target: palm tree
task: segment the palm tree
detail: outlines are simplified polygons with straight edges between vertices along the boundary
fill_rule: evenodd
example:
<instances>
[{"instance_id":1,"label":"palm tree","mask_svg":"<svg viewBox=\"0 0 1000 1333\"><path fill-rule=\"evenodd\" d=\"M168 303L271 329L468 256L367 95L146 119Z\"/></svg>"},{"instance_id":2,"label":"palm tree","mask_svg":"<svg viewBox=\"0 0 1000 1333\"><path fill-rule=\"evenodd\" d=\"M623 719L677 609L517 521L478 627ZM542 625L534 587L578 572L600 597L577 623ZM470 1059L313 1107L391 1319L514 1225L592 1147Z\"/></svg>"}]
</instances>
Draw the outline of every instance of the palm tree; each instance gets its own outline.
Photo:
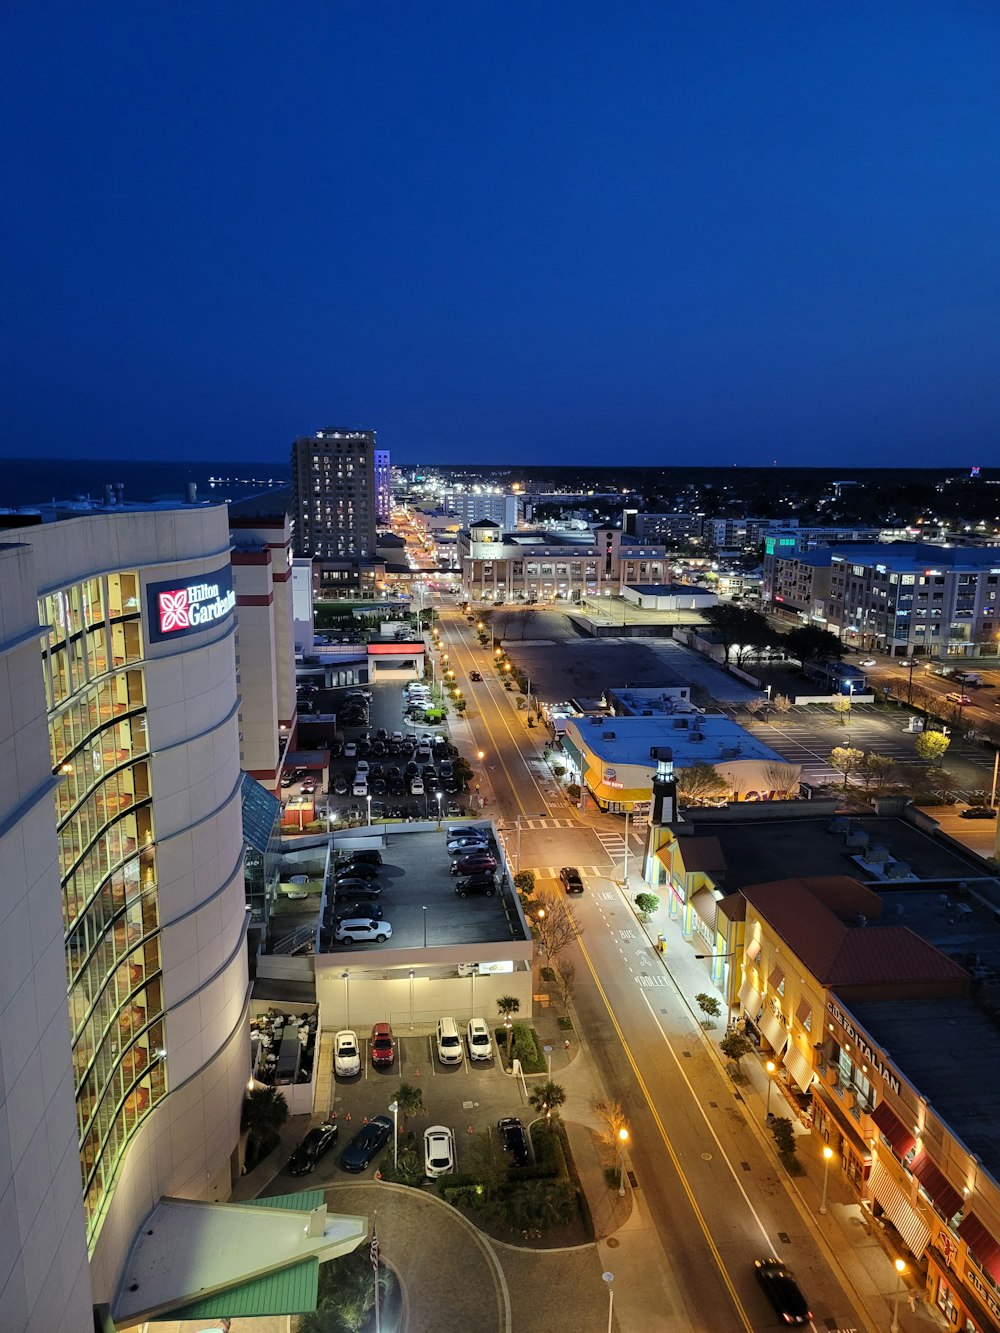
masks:
<instances>
[{"instance_id":1,"label":"palm tree","mask_svg":"<svg viewBox=\"0 0 1000 1333\"><path fill-rule=\"evenodd\" d=\"M413 1085L403 1084L396 1090L395 1097L399 1111L403 1116L405 1126L407 1117L420 1115L424 1113L424 1107L421 1089Z\"/></svg>"},{"instance_id":2,"label":"palm tree","mask_svg":"<svg viewBox=\"0 0 1000 1333\"><path fill-rule=\"evenodd\" d=\"M512 1034L512 1024L511 1019L520 1011L520 1002L518 998L510 995L505 995L498 998L496 1002L499 1013L504 1022L507 1034L507 1058L509 1063L511 1056Z\"/></svg>"},{"instance_id":3,"label":"palm tree","mask_svg":"<svg viewBox=\"0 0 1000 1333\"><path fill-rule=\"evenodd\" d=\"M248 1092L244 1100L241 1119L241 1129L248 1134L246 1159L248 1169L274 1147L281 1129L287 1120L289 1112L286 1097L273 1087L258 1087Z\"/></svg>"},{"instance_id":4,"label":"palm tree","mask_svg":"<svg viewBox=\"0 0 1000 1333\"><path fill-rule=\"evenodd\" d=\"M547 1126L551 1121L552 1113L565 1103L566 1097L565 1089L551 1080L547 1080L536 1088L529 1097L530 1104L538 1111L544 1114Z\"/></svg>"}]
</instances>

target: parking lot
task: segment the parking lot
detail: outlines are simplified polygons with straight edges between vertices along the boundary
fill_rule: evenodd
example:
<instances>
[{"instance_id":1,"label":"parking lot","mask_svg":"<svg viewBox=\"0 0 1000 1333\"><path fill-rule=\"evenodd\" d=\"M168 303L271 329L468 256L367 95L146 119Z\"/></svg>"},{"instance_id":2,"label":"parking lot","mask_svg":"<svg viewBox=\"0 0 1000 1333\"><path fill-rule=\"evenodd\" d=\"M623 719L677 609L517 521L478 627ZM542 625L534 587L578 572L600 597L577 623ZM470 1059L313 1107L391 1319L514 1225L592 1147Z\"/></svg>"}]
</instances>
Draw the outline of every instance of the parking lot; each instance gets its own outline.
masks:
<instances>
[{"instance_id":1,"label":"parking lot","mask_svg":"<svg viewBox=\"0 0 1000 1333\"><path fill-rule=\"evenodd\" d=\"M431 1125L444 1124L452 1129L455 1139L456 1171L461 1171L464 1147L471 1135L488 1130L496 1135L496 1121L507 1116L521 1117L526 1127L536 1114L526 1101L520 1082L504 1072L495 1051L492 1060L471 1062L464 1044L464 1025L459 1024L463 1035L463 1058L461 1064L445 1068L436 1058L434 1033L396 1034L396 1058L392 1065L381 1069L372 1066L369 1034L356 1028L362 1059L361 1074L344 1079L332 1074L332 1056L324 1051L327 1083L317 1089L317 1114L336 1120L339 1130L337 1143L308 1179L311 1187L326 1180L371 1178L381 1163L391 1163L392 1141L364 1172L347 1177L339 1165L339 1155L355 1133L376 1115L392 1117L388 1109L401 1083L417 1086L423 1094L424 1111L404 1124L402 1113L397 1116L400 1139L411 1129L416 1135L422 1152L422 1134ZM269 1193L288 1189L290 1177L284 1164ZM323 1033L324 1048L332 1044L333 1034Z\"/></svg>"}]
</instances>

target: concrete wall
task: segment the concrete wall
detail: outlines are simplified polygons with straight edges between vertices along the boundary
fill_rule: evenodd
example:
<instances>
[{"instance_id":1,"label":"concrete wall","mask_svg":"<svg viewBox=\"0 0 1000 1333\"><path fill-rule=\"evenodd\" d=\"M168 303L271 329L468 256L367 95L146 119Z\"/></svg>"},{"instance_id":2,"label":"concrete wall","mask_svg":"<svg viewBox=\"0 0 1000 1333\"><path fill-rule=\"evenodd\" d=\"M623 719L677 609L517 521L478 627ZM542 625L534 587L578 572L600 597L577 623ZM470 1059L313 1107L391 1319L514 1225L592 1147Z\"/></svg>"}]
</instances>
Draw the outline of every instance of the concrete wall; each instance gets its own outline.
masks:
<instances>
[{"instance_id":1,"label":"concrete wall","mask_svg":"<svg viewBox=\"0 0 1000 1333\"><path fill-rule=\"evenodd\" d=\"M500 996L513 995L520 999L520 1016L529 1022L532 1014L532 978L530 968L521 961L513 972L471 977L458 977L457 970L445 976L424 976L416 965L411 983L408 967L376 972L370 971L370 958L361 966L352 966L340 956L330 960L317 956L316 997L320 1006L324 1031L346 1026L361 1031L377 1022L388 1021L404 1036L411 1026L418 1030L432 1028L440 1016L452 1016L461 1024L474 1016L482 1017L491 1025L498 1020L496 1001ZM465 952L489 962L511 957L497 947L488 958L482 945Z\"/></svg>"}]
</instances>

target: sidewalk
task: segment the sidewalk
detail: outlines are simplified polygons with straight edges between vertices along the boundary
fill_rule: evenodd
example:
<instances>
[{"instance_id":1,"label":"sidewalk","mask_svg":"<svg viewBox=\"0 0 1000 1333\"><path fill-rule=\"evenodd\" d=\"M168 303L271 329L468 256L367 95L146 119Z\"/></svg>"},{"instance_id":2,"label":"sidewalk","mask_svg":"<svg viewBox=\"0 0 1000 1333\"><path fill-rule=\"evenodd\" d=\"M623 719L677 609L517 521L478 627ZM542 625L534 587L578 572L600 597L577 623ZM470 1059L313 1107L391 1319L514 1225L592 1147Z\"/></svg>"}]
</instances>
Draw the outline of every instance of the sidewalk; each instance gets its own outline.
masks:
<instances>
[{"instance_id":1,"label":"sidewalk","mask_svg":"<svg viewBox=\"0 0 1000 1333\"><path fill-rule=\"evenodd\" d=\"M819 1140L792 1115L804 1175L783 1178L803 1221L818 1238L828 1262L853 1295L860 1310L866 1312L871 1333L885 1329L892 1318L892 1294L897 1288L897 1278L891 1258L871 1230L870 1219L837 1169L830 1169L827 1192L827 1214L820 1217L824 1173ZM650 941L651 966L661 966L699 1027L704 1016L693 998L703 992L717 996L725 1013L726 999L712 981L707 964L694 956L709 949L700 939L685 940L679 926L662 905L645 924L639 923ZM769 1081L761 1056L750 1054L741 1063L747 1081L740 1086L743 1112L748 1125L777 1160L772 1140L764 1129ZM911 1310L907 1297L900 1300L899 1321L900 1333L928 1333L948 1327L935 1308L927 1303L922 1291L906 1290L916 1296L916 1312ZM733 1085L717 1043L726 1031L724 1018L717 1029L705 1033L706 1043L727 1085ZM627 891L630 902L647 887L639 874L630 874ZM779 1083L772 1088L771 1110L783 1115L784 1101ZM665 956L655 954L656 935L662 934L667 941Z\"/></svg>"}]
</instances>

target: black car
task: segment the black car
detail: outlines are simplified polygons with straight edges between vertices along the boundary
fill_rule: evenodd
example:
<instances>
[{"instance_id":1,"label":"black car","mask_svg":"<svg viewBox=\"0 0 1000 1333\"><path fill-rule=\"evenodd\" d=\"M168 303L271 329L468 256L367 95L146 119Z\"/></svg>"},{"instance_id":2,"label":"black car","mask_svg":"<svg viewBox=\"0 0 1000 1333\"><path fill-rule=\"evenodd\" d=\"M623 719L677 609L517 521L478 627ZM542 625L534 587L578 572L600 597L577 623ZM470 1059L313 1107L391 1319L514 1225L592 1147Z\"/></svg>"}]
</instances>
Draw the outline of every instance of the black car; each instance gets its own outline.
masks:
<instances>
[{"instance_id":1,"label":"black car","mask_svg":"<svg viewBox=\"0 0 1000 1333\"><path fill-rule=\"evenodd\" d=\"M351 901L349 898L342 900L338 898L335 904L335 909L332 915L328 912L325 921L325 925L336 924L342 921L355 919L382 920L384 914L381 906L369 899Z\"/></svg>"},{"instance_id":2,"label":"black car","mask_svg":"<svg viewBox=\"0 0 1000 1333\"><path fill-rule=\"evenodd\" d=\"M393 1121L384 1116L376 1116L366 1125L362 1127L343 1151L339 1159L342 1169L348 1172L357 1173L365 1170L391 1139L393 1132Z\"/></svg>"},{"instance_id":3,"label":"black car","mask_svg":"<svg viewBox=\"0 0 1000 1333\"><path fill-rule=\"evenodd\" d=\"M337 1140L339 1126L335 1123L327 1122L310 1130L293 1152L287 1164L287 1170L294 1175L304 1175L312 1172L320 1159L325 1155Z\"/></svg>"},{"instance_id":4,"label":"black car","mask_svg":"<svg viewBox=\"0 0 1000 1333\"><path fill-rule=\"evenodd\" d=\"M380 872L379 866L365 862L353 862L339 863L335 866L335 879L339 881L350 878L373 879L377 878Z\"/></svg>"},{"instance_id":5,"label":"black car","mask_svg":"<svg viewBox=\"0 0 1000 1333\"><path fill-rule=\"evenodd\" d=\"M358 898L365 897L377 898L381 895L382 886L374 880L351 877L353 878L338 880L334 886L334 897L339 900L345 900L350 897Z\"/></svg>"},{"instance_id":6,"label":"black car","mask_svg":"<svg viewBox=\"0 0 1000 1333\"><path fill-rule=\"evenodd\" d=\"M481 682L483 678L481 673L477 670L471 670L469 674L471 680L475 682Z\"/></svg>"},{"instance_id":7,"label":"black car","mask_svg":"<svg viewBox=\"0 0 1000 1333\"><path fill-rule=\"evenodd\" d=\"M777 1314L785 1324L804 1325L811 1321L812 1313L790 1270L778 1258L755 1259L755 1272L758 1280Z\"/></svg>"},{"instance_id":8,"label":"black car","mask_svg":"<svg viewBox=\"0 0 1000 1333\"><path fill-rule=\"evenodd\" d=\"M498 1120L497 1125L503 1150L512 1154L516 1166L526 1166L529 1161L529 1153L527 1137L522 1121L515 1117L508 1117Z\"/></svg>"},{"instance_id":9,"label":"black car","mask_svg":"<svg viewBox=\"0 0 1000 1333\"><path fill-rule=\"evenodd\" d=\"M579 871L576 867L562 867L559 873L559 877L567 893L577 893L582 894L584 891L584 886Z\"/></svg>"},{"instance_id":10,"label":"black car","mask_svg":"<svg viewBox=\"0 0 1000 1333\"><path fill-rule=\"evenodd\" d=\"M970 806L960 812L960 817L968 819L995 819L997 816L997 811L987 806Z\"/></svg>"},{"instance_id":11,"label":"black car","mask_svg":"<svg viewBox=\"0 0 1000 1333\"><path fill-rule=\"evenodd\" d=\"M382 855L377 849L360 849L349 853L337 866L341 866L364 863L377 866L382 865Z\"/></svg>"},{"instance_id":12,"label":"black car","mask_svg":"<svg viewBox=\"0 0 1000 1333\"><path fill-rule=\"evenodd\" d=\"M342 775L338 775L333 780L331 786L335 795L346 795L349 789L349 785L346 778Z\"/></svg>"},{"instance_id":13,"label":"black car","mask_svg":"<svg viewBox=\"0 0 1000 1333\"><path fill-rule=\"evenodd\" d=\"M459 880L456 885L456 894L462 898L472 895L481 894L488 897L495 896L496 886L493 876L489 874L475 874Z\"/></svg>"}]
</instances>

